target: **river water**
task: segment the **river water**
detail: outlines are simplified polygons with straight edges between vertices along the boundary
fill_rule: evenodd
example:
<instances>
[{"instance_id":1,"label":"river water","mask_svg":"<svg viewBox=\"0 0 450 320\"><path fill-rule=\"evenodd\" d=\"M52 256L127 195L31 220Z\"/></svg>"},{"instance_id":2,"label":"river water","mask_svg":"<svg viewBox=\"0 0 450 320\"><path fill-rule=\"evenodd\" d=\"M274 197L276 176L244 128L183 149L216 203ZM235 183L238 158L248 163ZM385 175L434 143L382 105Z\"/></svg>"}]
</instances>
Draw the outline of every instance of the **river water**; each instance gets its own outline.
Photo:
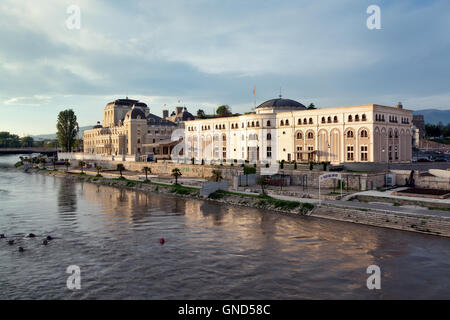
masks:
<instances>
[{"instance_id":1,"label":"river water","mask_svg":"<svg viewBox=\"0 0 450 320\"><path fill-rule=\"evenodd\" d=\"M5 233L8 239L0 239L0 299L389 299L450 298L450 239L432 236L306 217L284 215L258 209L219 205L208 201L178 199L157 194L149 194L80 182L76 183L61 178L21 172L12 167L18 156L1 156L0 161L0 233ZM381 270L381 290L369 290L366 285L368 265L378 265ZM66 283L68 278L67 267L77 265L81 271L81 290L68 290ZM42 245L42 239L49 234L55 238L46 246ZM37 234L36 238L24 237L31 232ZM16 240L15 245L9 246L7 240ZM163 236L166 241L162 246L159 241ZM25 247L24 252L17 251L19 246Z\"/></svg>"}]
</instances>

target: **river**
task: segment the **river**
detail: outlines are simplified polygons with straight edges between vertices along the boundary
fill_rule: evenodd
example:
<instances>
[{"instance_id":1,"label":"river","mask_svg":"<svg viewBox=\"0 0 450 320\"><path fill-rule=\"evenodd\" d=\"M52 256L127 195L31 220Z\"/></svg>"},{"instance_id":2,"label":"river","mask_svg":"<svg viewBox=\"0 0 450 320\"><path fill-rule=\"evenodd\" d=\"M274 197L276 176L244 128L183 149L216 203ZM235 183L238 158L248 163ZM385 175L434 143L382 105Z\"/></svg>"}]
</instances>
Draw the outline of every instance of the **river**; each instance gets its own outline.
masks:
<instances>
[{"instance_id":1,"label":"river","mask_svg":"<svg viewBox=\"0 0 450 320\"><path fill-rule=\"evenodd\" d=\"M81 182L75 184L65 179L17 170L12 165L18 160L18 156L0 156L0 233L6 234L7 239L0 239L0 299L439 299L450 299L450 239L440 237L306 217L291 216L252 208L219 205L208 201L179 199L158 194L150 194ZM369 265L378 265L381 270L381 290L369 290L365 284L369 275L365 272ZM80 290L68 290L66 283L68 278L67 267L75 265L81 269ZM41 243L46 235L54 237L46 246ZM36 238L24 237L29 233L36 233ZM15 245L7 245L10 239L15 239ZM167 241L160 245L159 238L163 238ZM25 248L24 252L17 251L19 246Z\"/></svg>"}]
</instances>

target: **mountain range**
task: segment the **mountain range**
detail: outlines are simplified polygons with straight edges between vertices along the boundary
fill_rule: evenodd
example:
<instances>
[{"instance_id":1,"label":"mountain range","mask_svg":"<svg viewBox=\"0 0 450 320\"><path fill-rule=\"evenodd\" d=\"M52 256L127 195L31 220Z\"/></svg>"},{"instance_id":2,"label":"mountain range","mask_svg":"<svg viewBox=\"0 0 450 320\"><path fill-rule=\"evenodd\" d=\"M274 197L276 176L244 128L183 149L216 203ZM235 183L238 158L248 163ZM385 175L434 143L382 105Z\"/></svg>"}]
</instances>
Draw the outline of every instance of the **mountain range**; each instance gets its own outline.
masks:
<instances>
[{"instance_id":1,"label":"mountain range","mask_svg":"<svg viewBox=\"0 0 450 320\"><path fill-rule=\"evenodd\" d=\"M450 123L450 110L427 109L426 109L424 110L420 110L414 111L414 115L422 115L424 116L424 120L426 124L437 124L441 122L445 125L449 123Z\"/></svg>"},{"instance_id":2,"label":"mountain range","mask_svg":"<svg viewBox=\"0 0 450 320\"><path fill-rule=\"evenodd\" d=\"M46 134L32 135L33 139L38 141L41 140L51 140L56 139L56 133L51 133L53 134ZM87 126L79 127L79 130L78 137L82 137L85 130L92 129L93 125L89 126Z\"/></svg>"}]
</instances>

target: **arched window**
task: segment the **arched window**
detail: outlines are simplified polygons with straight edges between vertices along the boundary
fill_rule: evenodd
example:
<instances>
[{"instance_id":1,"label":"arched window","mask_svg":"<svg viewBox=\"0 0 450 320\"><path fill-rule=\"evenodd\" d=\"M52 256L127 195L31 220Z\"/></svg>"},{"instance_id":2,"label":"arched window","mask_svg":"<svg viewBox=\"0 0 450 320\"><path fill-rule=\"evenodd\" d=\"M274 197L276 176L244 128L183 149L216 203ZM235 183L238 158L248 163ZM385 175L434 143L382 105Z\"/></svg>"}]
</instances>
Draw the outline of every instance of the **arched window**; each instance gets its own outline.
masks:
<instances>
[{"instance_id":1,"label":"arched window","mask_svg":"<svg viewBox=\"0 0 450 320\"><path fill-rule=\"evenodd\" d=\"M394 132L394 138L398 138L398 132L396 129Z\"/></svg>"},{"instance_id":2,"label":"arched window","mask_svg":"<svg viewBox=\"0 0 450 320\"><path fill-rule=\"evenodd\" d=\"M334 118L333 122L336 123L338 122L338 117L336 116L334 116Z\"/></svg>"},{"instance_id":3,"label":"arched window","mask_svg":"<svg viewBox=\"0 0 450 320\"><path fill-rule=\"evenodd\" d=\"M140 141L142 140L138 139L137 138L137 143L140 144Z\"/></svg>"},{"instance_id":4,"label":"arched window","mask_svg":"<svg viewBox=\"0 0 450 320\"><path fill-rule=\"evenodd\" d=\"M348 117L348 122L352 122L353 120L352 116L350 114Z\"/></svg>"},{"instance_id":5,"label":"arched window","mask_svg":"<svg viewBox=\"0 0 450 320\"><path fill-rule=\"evenodd\" d=\"M222 136L222 141L226 141L226 136L224 133Z\"/></svg>"},{"instance_id":6,"label":"arched window","mask_svg":"<svg viewBox=\"0 0 450 320\"><path fill-rule=\"evenodd\" d=\"M330 123L332 122L330 115L327 119L327 122Z\"/></svg>"},{"instance_id":7,"label":"arched window","mask_svg":"<svg viewBox=\"0 0 450 320\"><path fill-rule=\"evenodd\" d=\"M256 122L252 121L251 126L254 127L255 127L255 123Z\"/></svg>"},{"instance_id":8,"label":"arched window","mask_svg":"<svg viewBox=\"0 0 450 320\"><path fill-rule=\"evenodd\" d=\"M234 129L234 124L232 124L231 127L231 129Z\"/></svg>"},{"instance_id":9,"label":"arched window","mask_svg":"<svg viewBox=\"0 0 450 320\"><path fill-rule=\"evenodd\" d=\"M282 119L280 122L280 126L284 126L284 121Z\"/></svg>"},{"instance_id":10,"label":"arched window","mask_svg":"<svg viewBox=\"0 0 450 320\"><path fill-rule=\"evenodd\" d=\"M325 123L325 117L322 117L321 122L321 123Z\"/></svg>"},{"instance_id":11,"label":"arched window","mask_svg":"<svg viewBox=\"0 0 450 320\"><path fill-rule=\"evenodd\" d=\"M368 137L368 133L367 130L362 130L360 134L361 137L363 138L367 138Z\"/></svg>"},{"instance_id":12,"label":"arched window","mask_svg":"<svg viewBox=\"0 0 450 320\"><path fill-rule=\"evenodd\" d=\"M269 140L271 140L271 134L269 133L267 133L266 139Z\"/></svg>"},{"instance_id":13,"label":"arched window","mask_svg":"<svg viewBox=\"0 0 450 320\"><path fill-rule=\"evenodd\" d=\"M314 136L313 132L308 132L307 138L309 139L313 139L314 137Z\"/></svg>"},{"instance_id":14,"label":"arched window","mask_svg":"<svg viewBox=\"0 0 450 320\"><path fill-rule=\"evenodd\" d=\"M304 124L306 125L307 124L307 120L308 119L304 118L303 123Z\"/></svg>"},{"instance_id":15,"label":"arched window","mask_svg":"<svg viewBox=\"0 0 450 320\"><path fill-rule=\"evenodd\" d=\"M360 119L359 120L359 115L355 115L355 121L359 121Z\"/></svg>"},{"instance_id":16,"label":"arched window","mask_svg":"<svg viewBox=\"0 0 450 320\"><path fill-rule=\"evenodd\" d=\"M362 121L366 121L366 116L364 113L362 116Z\"/></svg>"},{"instance_id":17,"label":"arched window","mask_svg":"<svg viewBox=\"0 0 450 320\"><path fill-rule=\"evenodd\" d=\"M349 130L347 133L347 138L353 138L354 136L354 134L352 130Z\"/></svg>"},{"instance_id":18,"label":"arched window","mask_svg":"<svg viewBox=\"0 0 450 320\"><path fill-rule=\"evenodd\" d=\"M289 120L287 118L285 122L286 126L289 125Z\"/></svg>"},{"instance_id":19,"label":"arched window","mask_svg":"<svg viewBox=\"0 0 450 320\"><path fill-rule=\"evenodd\" d=\"M256 121L256 127L259 127L259 121Z\"/></svg>"},{"instance_id":20,"label":"arched window","mask_svg":"<svg viewBox=\"0 0 450 320\"><path fill-rule=\"evenodd\" d=\"M267 122L267 126L270 127L271 125L271 123L269 119Z\"/></svg>"},{"instance_id":21,"label":"arched window","mask_svg":"<svg viewBox=\"0 0 450 320\"><path fill-rule=\"evenodd\" d=\"M302 124L302 120L300 119L298 119L298 125L301 125Z\"/></svg>"},{"instance_id":22,"label":"arched window","mask_svg":"<svg viewBox=\"0 0 450 320\"><path fill-rule=\"evenodd\" d=\"M309 118L309 124L313 124L313 119L311 118Z\"/></svg>"},{"instance_id":23,"label":"arched window","mask_svg":"<svg viewBox=\"0 0 450 320\"><path fill-rule=\"evenodd\" d=\"M297 134L297 139L302 139L302 134L303 133L299 132Z\"/></svg>"}]
</instances>

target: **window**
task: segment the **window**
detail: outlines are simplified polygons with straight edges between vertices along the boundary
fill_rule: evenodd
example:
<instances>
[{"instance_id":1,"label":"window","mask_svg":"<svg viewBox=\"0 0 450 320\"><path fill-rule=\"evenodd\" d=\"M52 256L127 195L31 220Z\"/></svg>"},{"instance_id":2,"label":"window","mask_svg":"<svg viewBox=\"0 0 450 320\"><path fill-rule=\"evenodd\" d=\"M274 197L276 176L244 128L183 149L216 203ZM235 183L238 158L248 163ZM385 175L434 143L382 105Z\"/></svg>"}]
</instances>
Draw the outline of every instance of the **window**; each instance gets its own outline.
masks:
<instances>
[{"instance_id":1,"label":"window","mask_svg":"<svg viewBox=\"0 0 450 320\"><path fill-rule=\"evenodd\" d=\"M354 147L352 146L347 146L347 161L353 161L354 159Z\"/></svg>"},{"instance_id":2,"label":"window","mask_svg":"<svg viewBox=\"0 0 450 320\"><path fill-rule=\"evenodd\" d=\"M307 138L309 139L313 139L314 137L314 136L313 132L308 132Z\"/></svg>"},{"instance_id":3,"label":"window","mask_svg":"<svg viewBox=\"0 0 450 320\"><path fill-rule=\"evenodd\" d=\"M306 118L304 118L303 123L304 124L306 125L308 123Z\"/></svg>"},{"instance_id":4,"label":"window","mask_svg":"<svg viewBox=\"0 0 450 320\"><path fill-rule=\"evenodd\" d=\"M362 130L360 136L363 138L367 138L368 136L367 130Z\"/></svg>"},{"instance_id":5,"label":"window","mask_svg":"<svg viewBox=\"0 0 450 320\"><path fill-rule=\"evenodd\" d=\"M284 126L284 121L282 119L280 122L280 126Z\"/></svg>"},{"instance_id":6,"label":"window","mask_svg":"<svg viewBox=\"0 0 450 320\"><path fill-rule=\"evenodd\" d=\"M336 116L334 116L334 121L332 122L337 123L338 121L338 117Z\"/></svg>"},{"instance_id":7,"label":"window","mask_svg":"<svg viewBox=\"0 0 450 320\"><path fill-rule=\"evenodd\" d=\"M331 123L332 122L331 117L328 117L327 119L327 123Z\"/></svg>"},{"instance_id":8,"label":"window","mask_svg":"<svg viewBox=\"0 0 450 320\"><path fill-rule=\"evenodd\" d=\"M300 119L298 119L298 125L301 125L302 124L302 120Z\"/></svg>"},{"instance_id":9,"label":"window","mask_svg":"<svg viewBox=\"0 0 450 320\"><path fill-rule=\"evenodd\" d=\"M368 161L368 147L366 146L361 146L361 161Z\"/></svg>"},{"instance_id":10,"label":"window","mask_svg":"<svg viewBox=\"0 0 450 320\"><path fill-rule=\"evenodd\" d=\"M271 158L272 153L271 152L271 147L267 147L267 158Z\"/></svg>"},{"instance_id":11,"label":"window","mask_svg":"<svg viewBox=\"0 0 450 320\"><path fill-rule=\"evenodd\" d=\"M353 138L354 136L354 134L352 130L349 130L347 133L347 138Z\"/></svg>"},{"instance_id":12,"label":"window","mask_svg":"<svg viewBox=\"0 0 450 320\"><path fill-rule=\"evenodd\" d=\"M256 127L259 127L259 121L256 121Z\"/></svg>"},{"instance_id":13,"label":"window","mask_svg":"<svg viewBox=\"0 0 450 320\"><path fill-rule=\"evenodd\" d=\"M226 141L226 136L224 133L222 136L222 141Z\"/></svg>"},{"instance_id":14,"label":"window","mask_svg":"<svg viewBox=\"0 0 450 320\"><path fill-rule=\"evenodd\" d=\"M267 135L267 140L271 140L271 135L269 132Z\"/></svg>"},{"instance_id":15,"label":"window","mask_svg":"<svg viewBox=\"0 0 450 320\"><path fill-rule=\"evenodd\" d=\"M313 124L313 119L311 118L309 118L309 124Z\"/></svg>"},{"instance_id":16,"label":"window","mask_svg":"<svg viewBox=\"0 0 450 320\"><path fill-rule=\"evenodd\" d=\"M355 121L359 121L360 120L359 115L355 115Z\"/></svg>"},{"instance_id":17,"label":"window","mask_svg":"<svg viewBox=\"0 0 450 320\"><path fill-rule=\"evenodd\" d=\"M299 132L297 134L297 139L302 139L302 134L303 133Z\"/></svg>"},{"instance_id":18,"label":"window","mask_svg":"<svg viewBox=\"0 0 450 320\"><path fill-rule=\"evenodd\" d=\"M350 114L348 117L348 122L352 122L353 120L352 116Z\"/></svg>"},{"instance_id":19,"label":"window","mask_svg":"<svg viewBox=\"0 0 450 320\"><path fill-rule=\"evenodd\" d=\"M287 118L285 122L286 126L290 125L289 124L289 120Z\"/></svg>"},{"instance_id":20,"label":"window","mask_svg":"<svg viewBox=\"0 0 450 320\"><path fill-rule=\"evenodd\" d=\"M137 143L140 144L141 143L139 138L138 140L137 138Z\"/></svg>"},{"instance_id":21,"label":"window","mask_svg":"<svg viewBox=\"0 0 450 320\"><path fill-rule=\"evenodd\" d=\"M325 117L322 117L321 122L321 123L325 123Z\"/></svg>"},{"instance_id":22,"label":"window","mask_svg":"<svg viewBox=\"0 0 450 320\"><path fill-rule=\"evenodd\" d=\"M271 125L271 123L269 119L266 124L267 124L268 127L272 126Z\"/></svg>"},{"instance_id":23,"label":"window","mask_svg":"<svg viewBox=\"0 0 450 320\"><path fill-rule=\"evenodd\" d=\"M255 127L255 123L256 122L252 121L251 126L254 127Z\"/></svg>"},{"instance_id":24,"label":"window","mask_svg":"<svg viewBox=\"0 0 450 320\"><path fill-rule=\"evenodd\" d=\"M366 121L367 119L366 120L366 116L364 113L362 116L362 121Z\"/></svg>"}]
</instances>

